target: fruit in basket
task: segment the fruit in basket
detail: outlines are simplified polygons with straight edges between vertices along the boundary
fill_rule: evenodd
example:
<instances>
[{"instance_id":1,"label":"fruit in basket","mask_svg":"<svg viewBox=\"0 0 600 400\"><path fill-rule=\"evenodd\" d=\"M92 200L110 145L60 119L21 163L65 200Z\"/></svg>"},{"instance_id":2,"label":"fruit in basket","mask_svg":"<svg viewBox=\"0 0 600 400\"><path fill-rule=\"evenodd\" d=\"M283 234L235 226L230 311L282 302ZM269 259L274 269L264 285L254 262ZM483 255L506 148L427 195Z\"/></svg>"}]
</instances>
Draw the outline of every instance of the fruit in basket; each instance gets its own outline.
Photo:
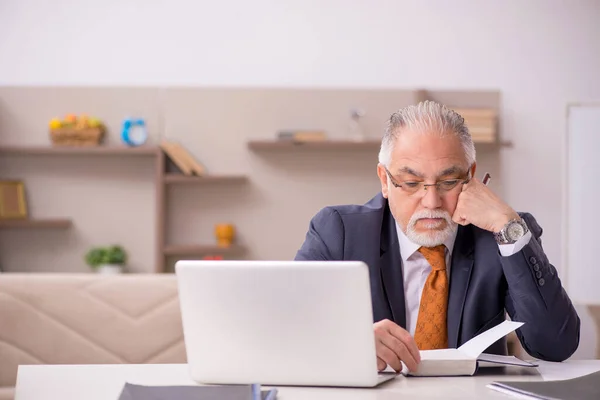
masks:
<instances>
[{"instance_id":1,"label":"fruit in basket","mask_svg":"<svg viewBox=\"0 0 600 400\"><path fill-rule=\"evenodd\" d=\"M66 114L62 119L56 117L52 118L49 122L49 128L52 130L56 130L60 128L63 128L79 130L83 130L91 128L102 128L102 122L98 118L90 116L86 114L82 114L78 116L72 113L70 114Z\"/></svg>"},{"instance_id":2,"label":"fruit in basket","mask_svg":"<svg viewBox=\"0 0 600 400\"><path fill-rule=\"evenodd\" d=\"M54 118L49 122L50 132L50 137L53 145L62 146L96 146L101 143L105 133L103 125L99 119L85 114L76 115L72 113L63 116L62 119L58 118Z\"/></svg>"},{"instance_id":3,"label":"fruit in basket","mask_svg":"<svg viewBox=\"0 0 600 400\"><path fill-rule=\"evenodd\" d=\"M54 118L50 120L49 125L50 129L57 129L61 127L62 126L62 122L58 118Z\"/></svg>"},{"instance_id":4,"label":"fruit in basket","mask_svg":"<svg viewBox=\"0 0 600 400\"><path fill-rule=\"evenodd\" d=\"M67 114L64 119L64 122L68 124L75 124L77 120L77 119L76 115L72 114Z\"/></svg>"},{"instance_id":5,"label":"fruit in basket","mask_svg":"<svg viewBox=\"0 0 600 400\"><path fill-rule=\"evenodd\" d=\"M90 117L87 122L89 127L94 128L100 127L101 125L101 123L99 119L94 117Z\"/></svg>"},{"instance_id":6,"label":"fruit in basket","mask_svg":"<svg viewBox=\"0 0 600 400\"><path fill-rule=\"evenodd\" d=\"M80 129L84 129L88 127L89 126L88 123L89 119L87 115L85 114L83 114L77 119L76 124L76 128Z\"/></svg>"}]
</instances>

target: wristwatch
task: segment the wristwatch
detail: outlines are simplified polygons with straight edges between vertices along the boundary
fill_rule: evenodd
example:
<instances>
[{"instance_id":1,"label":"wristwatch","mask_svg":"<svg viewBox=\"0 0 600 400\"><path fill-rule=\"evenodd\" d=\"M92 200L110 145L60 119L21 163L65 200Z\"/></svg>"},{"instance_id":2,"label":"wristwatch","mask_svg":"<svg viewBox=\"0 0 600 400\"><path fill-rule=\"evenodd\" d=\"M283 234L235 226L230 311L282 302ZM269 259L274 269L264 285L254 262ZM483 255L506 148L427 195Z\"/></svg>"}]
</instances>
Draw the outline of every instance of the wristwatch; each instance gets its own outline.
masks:
<instances>
[{"instance_id":1,"label":"wristwatch","mask_svg":"<svg viewBox=\"0 0 600 400\"><path fill-rule=\"evenodd\" d=\"M508 222L500 231L493 234L498 244L512 244L518 241L522 237L529 231L527 225L523 220L519 219L513 219Z\"/></svg>"}]
</instances>

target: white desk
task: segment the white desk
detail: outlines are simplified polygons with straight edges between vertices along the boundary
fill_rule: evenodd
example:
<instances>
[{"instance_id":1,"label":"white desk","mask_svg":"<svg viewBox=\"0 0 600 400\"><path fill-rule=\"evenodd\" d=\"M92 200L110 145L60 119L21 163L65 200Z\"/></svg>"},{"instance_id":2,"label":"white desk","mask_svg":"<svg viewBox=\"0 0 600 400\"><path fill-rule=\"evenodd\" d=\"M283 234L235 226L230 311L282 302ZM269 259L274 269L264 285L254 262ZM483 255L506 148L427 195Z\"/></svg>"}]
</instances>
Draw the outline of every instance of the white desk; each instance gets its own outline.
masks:
<instances>
[{"instance_id":1,"label":"white desk","mask_svg":"<svg viewBox=\"0 0 600 400\"><path fill-rule=\"evenodd\" d=\"M539 368L483 368L478 376L472 377L437 378L409 378L401 376L377 388L369 389L279 387L278 400L371 400L426 399L507 399L511 397L484 387L490 382L496 380L548 380L565 379L583 375L600 370L600 360L568 361L564 363L541 363ZM188 376L187 364L143 364L141 365L38 365L20 366L18 373L16 391L16 400L37 400L46 399L77 400L117 400L125 382L146 385L194 385Z\"/></svg>"}]
</instances>

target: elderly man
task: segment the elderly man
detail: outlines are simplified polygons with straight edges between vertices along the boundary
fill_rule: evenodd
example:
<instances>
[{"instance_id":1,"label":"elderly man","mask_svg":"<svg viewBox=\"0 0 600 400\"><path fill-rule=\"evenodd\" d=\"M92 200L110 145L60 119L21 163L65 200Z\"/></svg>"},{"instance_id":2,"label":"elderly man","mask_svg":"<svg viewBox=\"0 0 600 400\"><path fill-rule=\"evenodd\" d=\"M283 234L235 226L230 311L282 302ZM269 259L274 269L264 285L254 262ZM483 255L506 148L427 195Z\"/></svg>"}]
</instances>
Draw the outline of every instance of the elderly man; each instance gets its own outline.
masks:
<instances>
[{"instance_id":1,"label":"elderly man","mask_svg":"<svg viewBox=\"0 0 600 400\"><path fill-rule=\"evenodd\" d=\"M526 323L516 331L520 342L529 354L542 360L561 361L571 356L579 345L580 320L541 244L542 230L531 214L516 212L476 177L475 148L463 118L455 112L435 102L427 101L400 110L391 116L381 146L377 171L381 184L381 192L364 205L346 205L325 207L312 218L304 243L296 254L295 260L360 260L369 265L378 367L383 370L387 365L399 371L404 361L409 370L415 370L420 360L419 350L457 347L482 332L504 321L506 311L513 320ZM489 353L506 354L506 342L504 338L488 348Z\"/></svg>"}]
</instances>

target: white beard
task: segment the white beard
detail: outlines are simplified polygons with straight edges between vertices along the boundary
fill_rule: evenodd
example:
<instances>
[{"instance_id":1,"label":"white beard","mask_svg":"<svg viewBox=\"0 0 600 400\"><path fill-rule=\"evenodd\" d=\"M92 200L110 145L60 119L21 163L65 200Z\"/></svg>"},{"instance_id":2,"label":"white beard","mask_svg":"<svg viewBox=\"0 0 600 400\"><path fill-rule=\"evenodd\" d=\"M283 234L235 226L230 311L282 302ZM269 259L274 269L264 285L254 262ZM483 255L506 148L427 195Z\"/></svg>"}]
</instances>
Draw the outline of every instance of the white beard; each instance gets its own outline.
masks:
<instances>
[{"instance_id":1,"label":"white beard","mask_svg":"<svg viewBox=\"0 0 600 400\"><path fill-rule=\"evenodd\" d=\"M412 241L420 246L429 247L434 247L443 244L445 240L455 233L459 225L453 221L451 217L446 211L438 210L422 210L412 215L408 223L406 230L406 236ZM443 218L446 222L445 228L441 230L433 229L443 222L436 223L426 227L432 229L425 232L417 232L415 228L417 221L422 218Z\"/></svg>"}]
</instances>

